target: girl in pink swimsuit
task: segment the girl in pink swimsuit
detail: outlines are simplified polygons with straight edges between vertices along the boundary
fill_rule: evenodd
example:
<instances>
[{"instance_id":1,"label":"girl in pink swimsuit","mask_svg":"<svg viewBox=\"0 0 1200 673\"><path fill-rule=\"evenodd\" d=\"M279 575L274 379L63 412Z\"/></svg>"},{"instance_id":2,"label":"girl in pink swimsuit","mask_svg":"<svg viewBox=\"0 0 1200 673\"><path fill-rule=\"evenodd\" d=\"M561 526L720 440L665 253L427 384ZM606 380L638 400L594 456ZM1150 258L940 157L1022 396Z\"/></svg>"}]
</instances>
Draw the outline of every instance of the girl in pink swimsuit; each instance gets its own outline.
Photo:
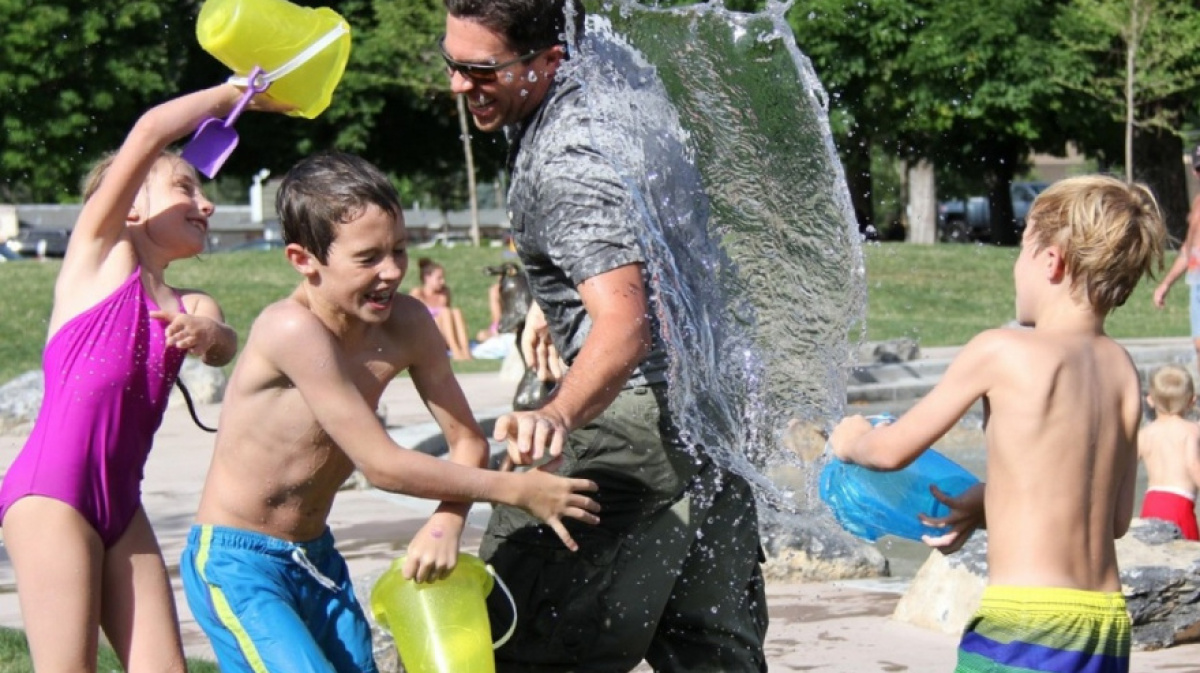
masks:
<instances>
[{"instance_id":1,"label":"girl in pink swimsuit","mask_svg":"<svg viewBox=\"0 0 1200 673\"><path fill-rule=\"evenodd\" d=\"M236 336L213 299L198 291L176 291L163 281L168 263L203 252L212 204L201 192L196 171L164 148L193 131L205 117L228 115L242 94L233 85L222 85L165 102L142 115L117 153L101 161L88 177L82 206L55 284L55 298L43 360L45 395L34 429L0 484L0 523L13 568L34 669L95 671L100 626L128 672L186 671L173 597L161 551L139 499L143 466L185 354L190 351L212 366L228 364L236 352Z\"/></svg>"},{"instance_id":2,"label":"girl in pink swimsuit","mask_svg":"<svg viewBox=\"0 0 1200 673\"><path fill-rule=\"evenodd\" d=\"M410 295L423 302L446 342L449 353L454 360L473 360L471 353L464 320L461 311L451 305L451 292L446 284L444 268L439 264L428 258L422 258L418 260L421 284L410 291Z\"/></svg>"}]
</instances>

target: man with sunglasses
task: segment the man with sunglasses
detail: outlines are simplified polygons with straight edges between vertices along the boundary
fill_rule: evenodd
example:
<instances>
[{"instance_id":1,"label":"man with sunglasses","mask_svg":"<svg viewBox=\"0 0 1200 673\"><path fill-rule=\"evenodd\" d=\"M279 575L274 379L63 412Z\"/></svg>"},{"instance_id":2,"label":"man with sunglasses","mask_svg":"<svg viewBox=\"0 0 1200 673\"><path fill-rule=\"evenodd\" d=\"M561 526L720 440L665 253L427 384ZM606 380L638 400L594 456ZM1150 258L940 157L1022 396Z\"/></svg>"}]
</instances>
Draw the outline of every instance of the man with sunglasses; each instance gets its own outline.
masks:
<instances>
[{"instance_id":1,"label":"man with sunglasses","mask_svg":"<svg viewBox=\"0 0 1200 673\"><path fill-rule=\"evenodd\" d=\"M659 116L626 121L607 111L668 103L649 86L590 93L579 75L596 67L638 81L655 78L651 71L639 72L627 50L591 35L583 46L584 14L579 0L444 0L448 15L440 47L453 93L463 95L478 130L505 131L510 144L508 204L514 239L534 297L522 345L528 361L543 366L559 352L567 369L542 408L509 413L496 420L495 439L508 441L509 458L518 465L561 459L560 472L597 481L600 525L570 528L580 551L568 552L539 522L509 508L496 507L479 551L509 586L517 602L516 635L496 653L499 671L629 671L645 659L658 671L766 671L763 648L767 619L754 496L747 482L681 438L667 403L668 363L658 305L646 266L651 263L642 212L648 209L685 218L706 217L707 202L685 148ZM491 623L502 633L514 619L506 599L488 600ZM602 138L650 138L617 157ZM654 265L657 281L671 283L668 265ZM668 250L695 258L695 250Z\"/></svg>"}]
</instances>

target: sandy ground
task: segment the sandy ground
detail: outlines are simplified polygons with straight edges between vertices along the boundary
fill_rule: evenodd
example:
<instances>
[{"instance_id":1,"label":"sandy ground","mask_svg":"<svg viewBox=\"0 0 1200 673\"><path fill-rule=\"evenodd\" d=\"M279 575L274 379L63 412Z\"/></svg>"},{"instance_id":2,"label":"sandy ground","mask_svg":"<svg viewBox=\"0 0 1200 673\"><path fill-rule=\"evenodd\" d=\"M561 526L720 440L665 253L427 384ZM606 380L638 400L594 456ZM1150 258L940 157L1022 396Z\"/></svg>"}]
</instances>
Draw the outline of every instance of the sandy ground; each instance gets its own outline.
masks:
<instances>
[{"instance_id":1,"label":"sandy ground","mask_svg":"<svg viewBox=\"0 0 1200 673\"><path fill-rule=\"evenodd\" d=\"M771 619L766 646L771 671L950 671L954 667L957 638L890 620L890 616L904 583L893 581L768 585L768 599ZM176 596L188 656L212 658L207 640L192 619L177 579L178 562L199 496L211 453L212 437L194 427L183 405L169 409L146 469L144 502L175 580ZM385 568L401 551L431 509L425 502L369 490L347 490L339 494L329 523L355 577ZM473 408L482 417L509 404L515 384L501 379L498 374L470 374L459 377ZM1132 672L1169 671L1176 673L1200 673L1200 648L1200 644L1133 654ZM431 421L408 380L400 378L389 389L384 399L388 427L401 428ZM22 626L11 565L0 547L0 626ZM0 436L0 465L8 466L23 443L23 435ZM477 506L471 520L477 525L465 535L464 546L469 552L476 547L488 508ZM198 412L208 424L216 423L220 405L202 405Z\"/></svg>"}]
</instances>

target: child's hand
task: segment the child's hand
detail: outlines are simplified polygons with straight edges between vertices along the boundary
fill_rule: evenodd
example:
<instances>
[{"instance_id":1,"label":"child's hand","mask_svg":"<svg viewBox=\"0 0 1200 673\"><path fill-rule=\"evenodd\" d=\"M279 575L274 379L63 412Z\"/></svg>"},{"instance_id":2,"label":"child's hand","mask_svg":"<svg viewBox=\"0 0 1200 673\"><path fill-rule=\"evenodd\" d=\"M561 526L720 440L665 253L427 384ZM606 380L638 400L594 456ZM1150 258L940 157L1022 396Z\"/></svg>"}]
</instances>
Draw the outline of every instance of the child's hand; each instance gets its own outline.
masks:
<instances>
[{"instance_id":1,"label":"child's hand","mask_svg":"<svg viewBox=\"0 0 1200 673\"><path fill-rule=\"evenodd\" d=\"M182 349L201 357L219 340L221 325L210 318L169 310L160 310L149 313L151 318L169 323L166 329L166 346Z\"/></svg>"},{"instance_id":2,"label":"child's hand","mask_svg":"<svg viewBox=\"0 0 1200 673\"><path fill-rule=\"evenodd\" d=\"M407 579L414 579L417 583L430 582L446 578L456 566L463 523L462 518L456 515L440 512L434 514L426 524L420 529L407 548L405 562L402 569L403 576Z\"/></svg>"},{"instance_id":3,"label":"child's hand","mask_svg":"<svg viewBox=\"0 0 1200 673\"><path fill-rule=\"evenodd\" d=\"M522 493L515 504L550 525L569 550L577 552L578 546L562 523L562 517L569 517L594 525L600 522L595 513L600 511L600 505L580 492L595 492L599 487L592 480L565 478L551 474L543 468L535 468L517 475L522 481Z\"/></svg>"},{"instance_id":4,"label":"child's hand","mask_svg":"<svg viewBox=\"0 0 1200 673\"><path fill-rule=\"evenodd\" d=\"M947 533L940 536L922 536L922 541L929 546L937 549L944 554L949 554L957 551L966 543L977 528L985 527L986 523L984 507L985 483L979 483L971 487L956 497L949 496L934 485L930 487L931 491L935 498L951 509L947 517L931 518L922 514L918 515L923 524L930 526L949 529Z\"/></svg>"},{"instance_id":5,"label":"child's hand","mask_svg":"<svg viewBox=\"0 0 1200 673\"><path fill-rule=\"evenodd\" d=\"M545 408L537 410L512 412L499 417L494 425L493 438L497 441L506 441L508 457L513 465L531 465L546 456L557 458L561 455L568 432L564 421L550 410Z\"/></svg>"},{"instance_id":6,"label":"child's hand","mask_svg":"<svg viewBox=\"0 0 1200 673\"><path fill-rule=\"evenodd\" d=\"M872 430L872 423L862 415L853 415L845 418L835 427L829 438L829 443L833 450L835 456L842 461L853 462L851 447L857 440Z\"/></svg>"}]
</instances>

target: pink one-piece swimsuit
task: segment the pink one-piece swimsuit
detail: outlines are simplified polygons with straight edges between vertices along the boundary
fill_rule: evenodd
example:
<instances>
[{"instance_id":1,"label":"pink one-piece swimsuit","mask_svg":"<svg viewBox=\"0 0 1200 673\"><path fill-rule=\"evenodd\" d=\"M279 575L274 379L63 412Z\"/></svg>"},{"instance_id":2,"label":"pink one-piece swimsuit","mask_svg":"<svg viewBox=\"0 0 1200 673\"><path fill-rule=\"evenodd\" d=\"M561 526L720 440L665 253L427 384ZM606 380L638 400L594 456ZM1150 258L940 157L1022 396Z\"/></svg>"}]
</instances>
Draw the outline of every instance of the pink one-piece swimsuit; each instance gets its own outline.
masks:
<instances>
[{"instance_id":1,"label":"pink one-piece swimsuit","mask_svg":"<svg viewBox=\"0 0 1200 673\"><path fill-rule=\"evenodd\" d=\"M11 504L28 494L49 497L72 505L96 530L106 548L112 546L125 531L140 505L140 487L144 466L186 352L165 345L165 323L148 315L158 308L140 282L140 267L111 295L63 325L48 342L42 359L46 385L41 407L30 436L0 483L0 523Z\"/></svg>"}]
</instances>

